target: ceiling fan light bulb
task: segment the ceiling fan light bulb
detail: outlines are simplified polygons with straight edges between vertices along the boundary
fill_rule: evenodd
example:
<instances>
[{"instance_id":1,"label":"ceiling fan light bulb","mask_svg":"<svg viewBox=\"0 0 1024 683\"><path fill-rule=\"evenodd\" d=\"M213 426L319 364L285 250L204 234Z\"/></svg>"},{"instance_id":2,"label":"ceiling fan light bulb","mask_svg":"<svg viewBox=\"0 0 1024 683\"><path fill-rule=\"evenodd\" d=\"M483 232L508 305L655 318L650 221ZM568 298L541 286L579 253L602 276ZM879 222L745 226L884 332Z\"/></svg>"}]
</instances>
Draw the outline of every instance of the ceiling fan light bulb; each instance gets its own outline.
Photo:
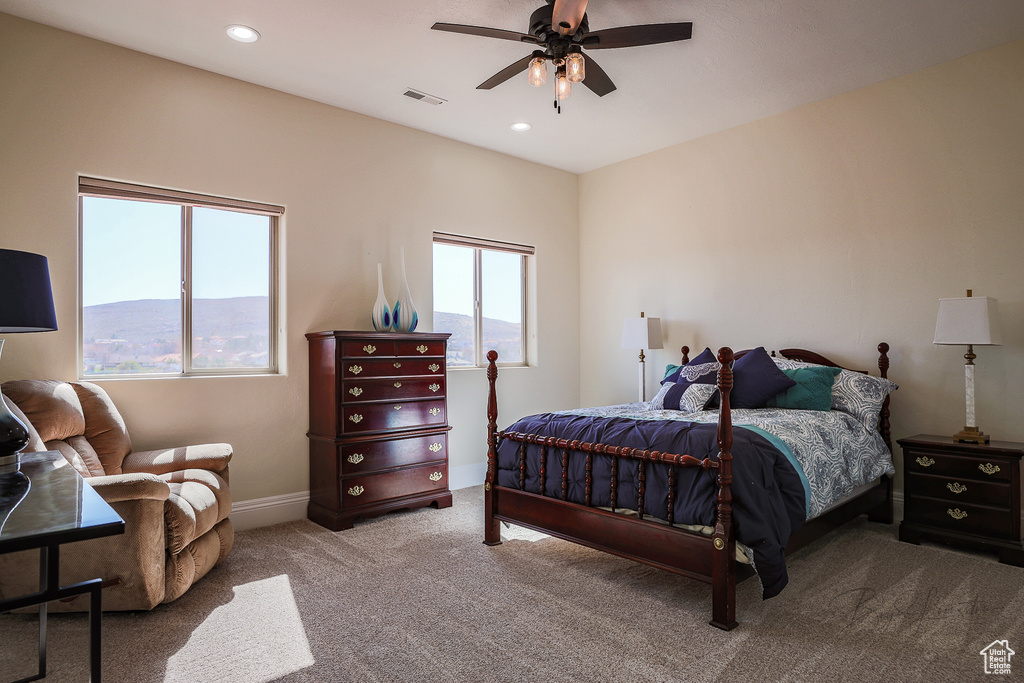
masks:
<instances>
[{"instance_id":1,"label":"ceiling fan light bulb","mask_svg":"<svg viewBox=\"0 0 1024 683\"><path fill-rule=\"evenodd\" d=\"M576 52L568 55L565 60L565 63L568 81L572 83L577 83L582 82L585 78L585 60L581 53Z\"/></svg>"},{"instance_id":2,"label":"ceiling fan light bulb","mask_svg":"<svg viewBox=\"0 0 1024 683\"><path fill-rule=\"evenodd\" d=\"M530 61L528 69L528 81L531 86L538 87L542 85L546 82L547 72L547 67L546 60L540 57L536 57Z\"/></svg>"},{"instance_id":3,"label":"ceiling fan light bulb","mask_svg":"<svg viewBox=\"0 0 1024 683\"><path fill-rule=\"evenodd\" d=\"M571 93L571 84L567 77L564 69L559 69L555 77L555 96L558 101L563 101L569 98Z\"/></svg>"}]
</instances>

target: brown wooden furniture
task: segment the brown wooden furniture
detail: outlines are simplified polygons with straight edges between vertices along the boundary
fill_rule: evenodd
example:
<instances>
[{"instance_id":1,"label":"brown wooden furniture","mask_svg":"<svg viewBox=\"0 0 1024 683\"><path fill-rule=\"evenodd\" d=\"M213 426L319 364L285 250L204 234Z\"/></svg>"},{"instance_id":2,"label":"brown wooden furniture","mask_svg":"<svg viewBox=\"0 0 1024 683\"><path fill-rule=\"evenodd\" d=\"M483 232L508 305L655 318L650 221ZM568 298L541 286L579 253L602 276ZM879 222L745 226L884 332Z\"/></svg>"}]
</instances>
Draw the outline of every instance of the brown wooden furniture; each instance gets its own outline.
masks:
<instances>
[{"instance_id":1,"label":"brown wooden furniture","mask_svg":"<svg viewBox=\"0 0 1024 683\"><path fill-rule=\"evenodd\" d=\"M897 441L903 450L904 488L905 494L904 517L899 530L900 540L917 544L922 536L947 543L997 551L1000 562L1024 567L1024 538L1021 521L1022 484L1020 471L1024 448L1022 443L992 441L988 444L959 443L947 436L919 435Z\"/></svg>"},{"instance_id":2,"label":"brown wooden furniture","mask_svg":"<svg viewBox=\"0 0 1024 683\"><path fill-rule=\"evenodd\" d=\"M376 516L393 510L428 506L449 507L453 503L448 484L446 381L446 346L449 333L308 332L310 403L310 500L307 513L308 518L334 531L352 528L355 518Z\"/></svg>"},{"instance_id":3,"label":"brown wooden furniture","mask_svg":"<svg viewBox=\"0 0 1024 683\"><path fill-rule=\"evenodd\" d=\"M732 428L730 402L733 359L746 352L733 353L727 346L719 349L718 385L721 397L718 430L719 455L717 461L615 446L611 444L584 443L528 434L511 434L497 431L496 352L489 351L487 375L490 387L488 403L488 466L485 484L485 545L501 544L499 521L509 522L712 584L712 625L727 631L735 627L735 588L739 575L750 576L749 566L738 567L735 557L735 538L732 518L731 465ZM639 509L643 510L643 462L667 463L675 467L699 467L717 470L718 490L714 534L708 536L636 517L631 517L565 500L566 469L563 464L563 499L546 496L497 485L497 447L500 439L540 444L563 451L563 463L567 461L566 449L585 453L589 464L594 453L613 456L612 492L616 486L615 472L618 460L628 458L640 461ZM884 476L878 484L809 522L789 539L787 554L866 512L873 521L892 523L892 479ZM815 352L798 349L784 349L779 353L786 358L836 367L842 367ZM880 411L880 431L891 453L888 397ZM880 376L887 377L889 344L878 344ZM688 347L683 347L683 364L688 363Z\"/></svg>"}]
</instances>

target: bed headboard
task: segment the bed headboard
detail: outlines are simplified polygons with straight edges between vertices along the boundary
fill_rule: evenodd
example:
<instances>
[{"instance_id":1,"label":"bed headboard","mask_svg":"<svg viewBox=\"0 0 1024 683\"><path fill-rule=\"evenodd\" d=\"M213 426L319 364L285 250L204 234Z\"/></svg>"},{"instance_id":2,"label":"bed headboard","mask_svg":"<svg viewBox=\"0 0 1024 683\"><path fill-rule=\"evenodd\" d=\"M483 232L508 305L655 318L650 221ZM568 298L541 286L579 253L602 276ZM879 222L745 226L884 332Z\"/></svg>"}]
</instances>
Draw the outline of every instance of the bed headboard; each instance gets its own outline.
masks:
<instances>
[{"instance_id":1,"label":"bed headboard","mask_svg":"<svg viewBox=\"0 0 1024 683\"><path fill-rule=\"evenodd\" d=\"M844 369L869 375L868 371L845 367L816 352L803 349L791 348L779 350L778 355L791 360L811 363ZM890 432L890 424L889 397L887 396L884 401L880 413L879 430L891 453L892 447ZM877 347L879 355L877 363L880 376L886 379L890 363L887 354L890 348L887 342L880 342ZM685 345L681 347L682 361L684 365L689 362L689 347ZM734 359L739 359L752 349L746 349L734 353ZM776 357L776 352L772 351L771 356Z\"/></svg>"}]
</instances>

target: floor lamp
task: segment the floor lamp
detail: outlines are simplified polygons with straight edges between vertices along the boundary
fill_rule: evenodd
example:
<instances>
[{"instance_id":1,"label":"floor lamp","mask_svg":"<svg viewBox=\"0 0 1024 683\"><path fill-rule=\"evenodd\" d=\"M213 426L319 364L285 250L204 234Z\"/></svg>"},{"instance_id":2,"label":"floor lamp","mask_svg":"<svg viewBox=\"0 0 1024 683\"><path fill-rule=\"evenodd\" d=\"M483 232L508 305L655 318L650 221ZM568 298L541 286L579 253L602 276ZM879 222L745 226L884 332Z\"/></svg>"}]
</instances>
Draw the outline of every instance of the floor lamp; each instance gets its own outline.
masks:
<instances>
[{"instance_id":1,"label":"floor lamp","mask_svg":"<svg viewBox=\"0 0 1024 683\"><path fill-rule=\"evenodd\" d=\"M974 360L976 356L973 351L973 345L998 345L1002 343L997 304L997 300L989 297L972 297L972 291L967 289L967 297L940 299L934 341L937 345L967 345L965 370L966 424L963 430L953 436L955 442L988 443L990 438L977 428L975 417Z\"/></svg>"},{"instance_id":2,"label":"floor lamp","mask_svg":"<svg viewBox=\"0 0 1024 683\"><path fill-rule=\"evenodd\" d=\"M639 401L646 402L645 371L645 362L644 349L663 349L660 318L646 318L642 311L640 318L629 318L624 321L621 344L621 348L639 348Z\"/></svg>"},{"instance_id":3,"label":"floor lamp","mask_svg":"<svg viewBox=\"0 0 1024 683\"><path fill-rule=\"evenodd\" d=\"M52 331L57 329L47 258L33 253L0 248L0 334ZM0 392L0 473L19 470L19 453L28 444L28 429L10 410ZM0 339L0 355L5 341Z\"/></svg>"}]
</instances>

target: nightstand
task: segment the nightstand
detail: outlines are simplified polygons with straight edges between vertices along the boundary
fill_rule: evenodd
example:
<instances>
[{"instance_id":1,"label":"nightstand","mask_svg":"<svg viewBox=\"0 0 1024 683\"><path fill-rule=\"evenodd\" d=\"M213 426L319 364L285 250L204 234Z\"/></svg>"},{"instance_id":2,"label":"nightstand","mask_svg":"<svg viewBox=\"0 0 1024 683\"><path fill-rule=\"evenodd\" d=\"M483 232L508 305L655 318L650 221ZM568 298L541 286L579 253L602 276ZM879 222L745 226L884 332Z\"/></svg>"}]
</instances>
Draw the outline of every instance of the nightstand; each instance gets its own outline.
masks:
<instances>
[{"instance_id":1,"label":"nightstand","mask_svg":"<svg viewBox=\"0 0 1024 683\"><path fill-rule=\"evenodd\" d=\"M992 441L985 445L955 442L951 437L921 435L897 441L903 451L905 513L899 531L900 541L918 543L923 536L930 539L998 552L1000 562L1024 567L1024 541L1021 512L1022 485L1020 471L1024 448L1022 443Z\"/></svg>"}]
</instances>

